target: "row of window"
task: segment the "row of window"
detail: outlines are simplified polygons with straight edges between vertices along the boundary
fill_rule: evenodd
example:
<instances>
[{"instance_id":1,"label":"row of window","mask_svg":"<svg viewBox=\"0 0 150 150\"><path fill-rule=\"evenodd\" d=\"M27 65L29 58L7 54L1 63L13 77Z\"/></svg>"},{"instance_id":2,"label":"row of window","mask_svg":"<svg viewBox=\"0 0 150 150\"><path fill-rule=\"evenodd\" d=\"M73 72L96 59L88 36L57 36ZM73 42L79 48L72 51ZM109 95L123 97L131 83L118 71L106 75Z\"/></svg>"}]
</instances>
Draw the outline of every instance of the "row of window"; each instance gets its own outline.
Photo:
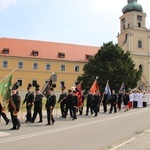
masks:
<instances>
[{"instance_id":1,"label":"row of window","mask_svg":"<svg viewBox=\"0 0 150 150\"><path fill-rule=\"evenodd\" d=\"M8 68L8 61L7 60L3 60L2 66L4 67L2 68ZM60 66L60 70L63 71L67 70L66 69L66 65L65 64L61 64ZM18 61L18 67L19 69L23 69L24 64L22 64L24 63L20 61L19 63ZM35 62L33 64L33 69L37 70L38 68L38 64L39 63ZM51 70L51 64L47 63L45 67L46 70ZM75 65L74 70L75 72L79 72L79 68L80 70L79 65Z\"/></svg>"}]
</instances>

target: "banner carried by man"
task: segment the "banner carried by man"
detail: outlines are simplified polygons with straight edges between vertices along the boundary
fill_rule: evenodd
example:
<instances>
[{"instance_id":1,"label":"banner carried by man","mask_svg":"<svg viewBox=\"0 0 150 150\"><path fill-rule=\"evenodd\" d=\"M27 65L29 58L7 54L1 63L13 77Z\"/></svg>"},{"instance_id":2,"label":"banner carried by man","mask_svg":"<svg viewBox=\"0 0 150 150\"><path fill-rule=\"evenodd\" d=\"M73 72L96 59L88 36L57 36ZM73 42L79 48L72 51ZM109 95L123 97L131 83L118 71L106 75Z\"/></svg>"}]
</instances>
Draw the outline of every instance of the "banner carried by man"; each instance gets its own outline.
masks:
<instances>
[{"instance_id":1,"label":"banner carried by man","mask_svg":"<svg viewBox=\"0 0 150 150\"><path fill-rule=\"evenodd\" d=\"M95 93L97 90L100 95L100 92L98 84L98 80L97 82L98 78L97 76L93 84L90 89L91 93L94 94L95 94Z\"/></svg>"},{"instance_id":2,"label":"banner carried by man","mask_svg":"<svg viewBox=\"0 0 150 150\"><path fill-rule=\"evenodd\" d=\"M12 74L8 76L0 83L0 102L3 106L3 107L7 105L5 104L7 104L9 100L11 95L11 91L12 79Z\"/></svg>"}]
</instances>

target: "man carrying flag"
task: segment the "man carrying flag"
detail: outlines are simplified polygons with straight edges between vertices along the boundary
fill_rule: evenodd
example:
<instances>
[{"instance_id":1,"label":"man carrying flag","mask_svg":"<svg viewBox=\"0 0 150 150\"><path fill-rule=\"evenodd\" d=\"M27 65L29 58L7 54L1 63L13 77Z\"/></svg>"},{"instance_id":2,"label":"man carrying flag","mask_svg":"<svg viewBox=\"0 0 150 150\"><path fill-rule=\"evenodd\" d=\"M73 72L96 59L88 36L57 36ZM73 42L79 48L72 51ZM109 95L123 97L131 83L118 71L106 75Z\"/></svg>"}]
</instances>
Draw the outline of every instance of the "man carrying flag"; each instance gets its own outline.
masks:
<instances>
[{"instance_id":1,"label":"man carrying flag","mask_svg":"<svg viewBox=\"0 0 150 150\"><path fill-rule=\"evenodd\" d=\"M96 77L96 78L90 90L91 90L92 94L93 94L92 103L93 108L95 115L94 117L96 117L98 112L99 112L100 108L100 93L98 83L97 81L98 77Z\"/></svg>"}]
</instances>

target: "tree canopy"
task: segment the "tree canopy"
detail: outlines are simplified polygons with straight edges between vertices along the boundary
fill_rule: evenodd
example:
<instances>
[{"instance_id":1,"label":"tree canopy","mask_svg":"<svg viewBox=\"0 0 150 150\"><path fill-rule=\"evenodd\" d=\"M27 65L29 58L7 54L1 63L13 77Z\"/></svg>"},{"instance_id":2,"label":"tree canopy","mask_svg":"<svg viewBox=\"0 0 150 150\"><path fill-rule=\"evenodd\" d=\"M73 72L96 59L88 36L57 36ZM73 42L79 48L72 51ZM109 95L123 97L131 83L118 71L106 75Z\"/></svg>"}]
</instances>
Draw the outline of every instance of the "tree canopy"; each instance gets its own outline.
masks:
<instances>
[{"instance_id":1,"label":"tree canopy","mask_svg":"<svg viewBox=\"0 0 150 150\"><path fill-rule=\"evenodd\" d=\"M134 88L138 85L137 84L141 77L141 73L142 74L140 70L135 69L135 65L130 55L130 52L125 52L122 48L117 45L119 44L113 44L113 42L107 42L109 43L104 43L103 45L98 51L95 55L94 57L90 58L89 59L88 63L83 67L83 71L84 73L80 76L79 76L77 80L78 82L83 81L82 83L83 89L87 90L88 89L90 88L96 77L98 77L98 83L101 91L103 91L108 80L109 80L109 84L111 89L113 89L117 92L118 92L123 82L125 83L125 89Z\"/></svg>"}]
</instances>

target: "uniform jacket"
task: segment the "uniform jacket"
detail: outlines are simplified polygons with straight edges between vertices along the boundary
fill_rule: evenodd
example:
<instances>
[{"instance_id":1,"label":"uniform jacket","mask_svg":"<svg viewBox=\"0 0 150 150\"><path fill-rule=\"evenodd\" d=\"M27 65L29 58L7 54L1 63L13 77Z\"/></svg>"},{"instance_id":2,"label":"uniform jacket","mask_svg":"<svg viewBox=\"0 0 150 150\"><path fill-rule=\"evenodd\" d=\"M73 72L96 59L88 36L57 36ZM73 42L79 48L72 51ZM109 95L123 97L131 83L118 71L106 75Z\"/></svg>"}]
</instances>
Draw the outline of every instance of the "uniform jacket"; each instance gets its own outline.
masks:
<instances>
[{"instance_id":1,"label":"uniform jacket","mask_svg":"<svg viewBox=\"0 0 150 150\"><path fill-rule=\"evenodd\" d=\"M66 103L66 99L64 98L68 95L66 93L62 93L59 98L58 103L62 100L64 100L60 103L62 104L65 104Z\"/></svg>"},{"instance_id":2,"label":"uniform jacket","mask_svg":"<svg viewBox=\"0 0 150 150\"><path fill-rule=\"evenodd\" d=\"M23 105L26 101L26 107L32 107L27 105L30 103L33 103L34 99L34 94L31 92L27 93L25 96L25 100L23 101Z\"/></svg>"},{"instance_id":3,"label":"uniform jacket","mask_svg":"<svg viewBox=\"0 0 150 150\"><path fill-rule=\"evenodd\" d=\"M46 104L46 108L50 108L52 105L53 109L56 103L56 95L51 94L53 95L48 95L47 98Z\"/></svg>"},{"instance_id":4,"label":"uniform jacket","mask_svg":"<svg viewBox=\"0 0 150 150\"><path fill-rule=\"evenodd\" d=\"M42 94L36 94L35 97L34 104L34 108L37 109L41 109L42 107L42 96L43 98Z\"/></svg>"},{"instance_id":5,"label":"uniform jacket","mask_svg":"<svg viewBox=\"0 0 150 150\"><path fill-rule=\"evenodd\" d=\"M21 99L19 95L17 94L13 95L12 95L9 102L8 107L8 108L10 112L19 111L20 107Z\"/></svg>"}]
</instances>

